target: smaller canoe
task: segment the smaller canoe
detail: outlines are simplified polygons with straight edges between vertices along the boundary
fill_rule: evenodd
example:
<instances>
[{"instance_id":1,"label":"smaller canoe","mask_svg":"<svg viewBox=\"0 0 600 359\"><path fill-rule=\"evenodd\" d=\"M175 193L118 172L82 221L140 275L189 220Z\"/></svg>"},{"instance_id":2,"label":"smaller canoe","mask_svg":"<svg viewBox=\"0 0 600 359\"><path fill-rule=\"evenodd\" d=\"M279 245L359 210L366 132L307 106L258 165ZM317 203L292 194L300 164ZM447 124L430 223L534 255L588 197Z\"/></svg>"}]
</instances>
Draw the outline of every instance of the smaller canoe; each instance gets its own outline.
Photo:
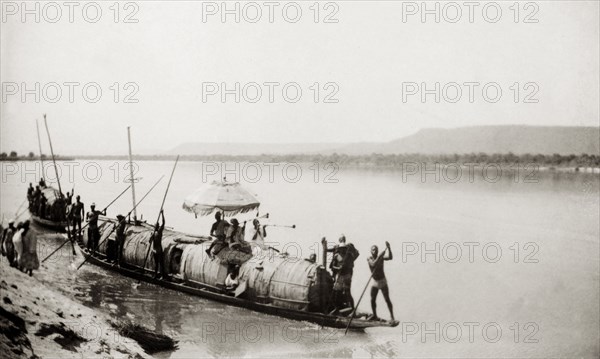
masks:
<instances>
[{"instance_id":1,"label":"smaller canoe","mask_svg":"<svg viewBox=\"0 0 600 359\"><path fill-rule=\"evenodd\" d=\"M53 221L48 219L44 219L33 214L31 214L32 221L39 225L46 228L51 229L57 230L64 233L68 223L65 221Z\"/></svg>"}]
</instances>

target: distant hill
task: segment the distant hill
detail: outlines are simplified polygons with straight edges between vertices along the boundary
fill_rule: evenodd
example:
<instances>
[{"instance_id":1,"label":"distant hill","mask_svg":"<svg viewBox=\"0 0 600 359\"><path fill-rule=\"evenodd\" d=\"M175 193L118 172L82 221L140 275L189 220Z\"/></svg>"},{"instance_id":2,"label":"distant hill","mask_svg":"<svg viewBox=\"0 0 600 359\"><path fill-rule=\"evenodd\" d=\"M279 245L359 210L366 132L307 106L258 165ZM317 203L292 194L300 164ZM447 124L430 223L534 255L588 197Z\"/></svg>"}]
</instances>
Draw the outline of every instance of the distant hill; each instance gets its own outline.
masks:
<instances>
[{"instance_id":1,"label":"distant hill","mask_svg":"<svg viewBox=\"0 0 600 359\"><path fill-rule=\"evenodd\" d=\"M207 143L185 143L171 150L166 154L197 155L213 155L308 154L318 153L331 154L335 152L340 154L357 155L376 153L388 154L415 153L430 154L503 153L526 154L524 153L550 155L556 153L563 155L576 154L600 154L600 127L569 127L509 125L507 126L479 126L448 129L433 128L421 130L414 134L388 142L376 143L371 142L340 144L329 143L301 144Z\"/></svg>"},{"instance_id":2,"label":"distant hill","mask_svg":"<svg viewBox=\"0 0 600 359\"><path fill-rule=\"evenodd\" d=\"M600 154L600 128L590 127L559 127L515 126L484 126L466 127L451 129L424 129L412 135L385 143L358 143L335 149L339 153L353 154L380 153L388 154L397 153L451 154L476 153L487 153L542 154L548 155L556 153L564 155L585 153L590 154Z\"/></svg>"}]
</instances>

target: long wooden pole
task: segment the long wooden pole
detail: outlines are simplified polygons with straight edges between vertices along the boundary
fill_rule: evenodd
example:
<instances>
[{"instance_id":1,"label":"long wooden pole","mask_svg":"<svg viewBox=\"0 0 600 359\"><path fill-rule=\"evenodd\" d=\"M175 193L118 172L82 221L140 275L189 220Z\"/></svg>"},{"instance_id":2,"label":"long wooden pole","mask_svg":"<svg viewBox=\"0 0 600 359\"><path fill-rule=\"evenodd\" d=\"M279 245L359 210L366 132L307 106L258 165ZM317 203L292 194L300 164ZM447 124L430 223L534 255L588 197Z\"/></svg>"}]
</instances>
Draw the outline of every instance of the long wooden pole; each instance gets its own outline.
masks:
<instances>
[{"instance_id":1,"label":"long wooden pole","mask_svg":"<svg viewBox=\"0 0 600 359\"><path fill-rule=\"evenodd\" d=\"M46 130L49 142L51 153L53 164L55 171L56 178L59 189L59 198L63 200L64 202L64 196L62 190L58 172L54 154L53 149L51 138L46 118L46 114L43 115L44 119L44 123ZM68 237L71 241L72 247L72 251L73 255L76 255L74 244L71 237L69 221L68 220L66 221L67 225L67 235Z\"/></svg>"},{"instance_id":2,"label":"long wooden pole","mask_svg":"<svg viewBox=\"0 0 600 359\"><path fill-rule=\"evenodd\" d=\"M36 120L36 125L38 141L39 153L40 153L41 169L41 175L40 175L43 179L44 175L44 163L43 159L40 134L39 128L39 124L37 118ZM45 119L45 114L44 117Z\"/></svg>"},{"instance_id":3,"label":"long wooden pole","mask_svg":"<svg viewBox=\"0 0 600 359\"><path fill-rule=\"evenodd\" d=\"M164 195L162 201L159 213L157 219L157 223L160 218L160 213L163 209L164 205L170 186L176 167L178 163L179 158L179 154L177 157L170 176L166 190Z\"/></svg>"},{"instance_id":4,"label":"long wooden pole","mask_svg":"<svg viewBox=\"0 0 600 359\"><path fill-rule=\"evenodd\" d=\"M346 335L351 324L353 319L354 319L358 306L359 305L374 274L374 270L373 270L362 292L358 302L356 304L353 311L350 319L345 329L344 335ZM379 258L379 257L383 257L386 251L387 251L387 246L378 257L376 260L376 262Z\"/></svg>"},{"instance_id":5,"label":"long wooden pole","mask_svg":"<svg viewBox=\"0 0 600 359\"><path fill-rule=\"evenodd\" d=\"M163 198L159 212L156 223L159 221L161 213L163 210L164 205L170 186L179 158L179 154L177 157L171 173L167 187L164 195ZM150 245L146 254L143 266L142 265L142 270L144 270L150 251L152 247L152 243L150 243ZM153 231L153 235L154 237L156 230L156 226Z\"/></svg>"},{"instance_id":6,"label":"long wooden pole","mask_svg":"<svg viewBox=\"0 0 600 359\"><path fill-rule=\"evenodd\" d=\"M44 122L49 142L51 153L53 163L55 171L56 179L58 184L60 197L62 198L63 195L61 186L58 172L55 160L51 138L46 118L46 114L43 115L44 119Z\"/></svg>"},{"instance_id":7,"label":"long wooden pole","mask_svg":"<svg viewBox=\"0 0 600 359\"><path fill-rule=\"evenodd\" d=\"M130 177L132 189L132 201L134 206L133 209L133 213L134 223L137 223L136 199L135 194L135 189L134 182L135 182L133 169L132 158L132 148L131 144L130 127L127 127L128 141L129 164L130 173Z\"/></svg>"},{"instance_id":8,"label":"long wooden pole","mask_svg":"<svg viewBox=\"0 0 600 359\"><path fill-rule=\"evenodd\" d=\"M43 263L55 253L63 247L66 243L70 241L70 238L69 238L65 241L57 248L45 258L41 261ZM125 190L120 193L116 198L105 207L102 211L103 212L109 208L112 204L126 192L131 186L128 186ZM89 222L83 226L82 230L86 228L89 224Z\"/></svg>"},{"instance_id":9,"label":"long wooden pole","mask_svg":"<svg viewBox=\"0 0 600 359\"><path fill-rule=\"evenodd\" d=\"M112 233L114 232L117 227L115 226L108 234L105 239L104 239L95 247L91 253L87 255L86 259L77 267L77 270L81 268L87 261L91 256L92 258L92 253L95 252L100 246L103 242L107 240ZM148 191L137 204L135 204L133 208L125 215L125 218L129 216L135 209L152 191L164 177L164 175L158 179L158 180Z\"/></svg>"}]
</instances>

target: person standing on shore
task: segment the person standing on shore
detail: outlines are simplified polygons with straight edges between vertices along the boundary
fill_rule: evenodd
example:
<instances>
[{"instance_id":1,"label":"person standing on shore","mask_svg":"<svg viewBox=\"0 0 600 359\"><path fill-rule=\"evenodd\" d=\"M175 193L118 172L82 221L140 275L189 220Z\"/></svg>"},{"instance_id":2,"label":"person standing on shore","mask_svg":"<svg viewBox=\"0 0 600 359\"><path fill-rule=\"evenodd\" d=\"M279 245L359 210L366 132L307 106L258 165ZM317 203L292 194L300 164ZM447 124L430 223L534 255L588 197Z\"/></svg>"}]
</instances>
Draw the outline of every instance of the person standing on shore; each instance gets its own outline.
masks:
<instances>
[{"instance_id":1,"label":"person standing on shore","mask_svg":"<svg viewBox=\"0 0 600 359\"><path fill-rule=\"evenodd\" d=\"M4 229L2 236L2 253L6 256L10 266L13 267L15 266L15 254L14 250L13 237L17 230L14 226L14 220L10 220L8 224L8 228Z\"/></svg>"},{"instance_id":2,"label":"person standing on shore","mask_svg":"<svg viewBox=\"0 0 600 359\"><path fill-rule=\"evenodd\" d=\"M23 251L21 263L22 269L32 277L32 271L39 268L39 261L37 253L37 238L35 234L29 228L29 220L26 220L23 224L23 228L21 234L22 239L23 243Z\"/></svg>"},{"instance_id":3,"label":"person standing on shore","mask_svg":"<svg viewBox=\"0 0 600 359\"><path fill-rule=\"evenodd\" d=\"M22 238L22 223L18 223L14 235L12 239L14 251L14 266L21 271L22 265L23 243Z\"/></svg>"}]
</instances>

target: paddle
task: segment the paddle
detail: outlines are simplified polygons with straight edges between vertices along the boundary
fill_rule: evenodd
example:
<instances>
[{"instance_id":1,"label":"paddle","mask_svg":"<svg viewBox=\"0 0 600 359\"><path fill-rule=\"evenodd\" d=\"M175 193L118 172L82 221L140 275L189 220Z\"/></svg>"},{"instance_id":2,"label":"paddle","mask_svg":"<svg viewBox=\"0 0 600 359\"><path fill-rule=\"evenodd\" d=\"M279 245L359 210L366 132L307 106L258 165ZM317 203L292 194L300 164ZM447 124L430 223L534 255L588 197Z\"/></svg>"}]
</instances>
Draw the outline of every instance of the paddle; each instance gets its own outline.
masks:
<instances>
[{"instance_id":1,"label":"paddle","mask_svg":"<svg viewBox=\"0 0 600 359\"><path fill-rule=\"evenodd\" d=\"M16 221L24 214L28 211L28 208L24 208L20 213L16 214L14 220Z\"/></svg>"},{"instance_id":2,"label":"paddle","mask_svg":"<svg viewBox=\"0 0 600 359\"><path fill-rule=\"evenodd\" d=\"M65 241L57 248L45 258L41 261L42 263L45 261L59 250L67 243L71 240L71 237L70 237ZM124 191L123 191L112 201L102 210L102 212L106 211L109 207L127 191L131 186L130 184ZM88 226L89 222L82 227L82 230L86 228Z\"/></svg>"},{"instance_id":3,"label":"paddle","mask_svg":"<svg viewBox=\"0 0 600 359\"><path fill-rule=\"evenodd\" d=\"M137 207L152 191L158 184L162 179L164 176L163 174L158 180L148 191L135 205L124 217L127 218ZM105 241L109 238L112 233L116 230L117 226L114 226L112 230L108 234L105 239L100 242L93 250L94 253L100 246ZM77 268L78 271L87 261L91 256L92 258L92 253L90 253L86 258Z\"/></svg>"},{"instance_id":4,"label":"paddle","mask_svg":"<svg viewBox=\"0 0 600 359\"><path fill-rule=\"evenodd\" d=\"M175 163L172 170L166 190L164 195L163 198L160 209L157 219L156 223L158 224L158 222L160 218L163 211L164 204L168 193L173 176L179 159L179 156L177 156ZM142 265L142 270L144 270L150 251L152 247L152 243L150 243L148 250L146 254L143 266ZM152 238L156 233L156 226L153 228L155 228L151 237L149 238ZM164 221L164 213L163 215L163 223ZM141 278L138 282L139 283L141 282Z\"/></svg>"},{"instance_id":5,"label":"paddle","mask_svg":"<svg viewBox=\"0 0 600 359\"><path fill-rule=\"evenodd\" d=\"M21 204L15 212L15 215L17 215L25 203L28 199L26 198ZM4 220L4 217L3 218Z\"/></svg>"},{"instance_id":6,"label":"paddle","mask_svg":"<svg viewBox=\"0 0 600 359\"><path fill-rule=\"evenodd\" d=\"M241 281L239 285L235 288L234 293L234 297L238 297L246 291L248 285L246 280L242 281Z\"/></svg>"},{"instance_id":7,"label":"paddle","mask_svg":"<svg viewBox=\"0 0 600 359\"><path fill-rule=\"evenodd\" d=\"M350 319L347 325L345 330L344 335L346 335L351 324L353 319L354 319L357 309L362 299L375 272L374 270L373 270L364 288L358 301L355 306ZM386 245L386 247L378 257L377 256L376 263L381 259L379 258L382 258L388 249Z\"/></svg>"}]
</instances>

